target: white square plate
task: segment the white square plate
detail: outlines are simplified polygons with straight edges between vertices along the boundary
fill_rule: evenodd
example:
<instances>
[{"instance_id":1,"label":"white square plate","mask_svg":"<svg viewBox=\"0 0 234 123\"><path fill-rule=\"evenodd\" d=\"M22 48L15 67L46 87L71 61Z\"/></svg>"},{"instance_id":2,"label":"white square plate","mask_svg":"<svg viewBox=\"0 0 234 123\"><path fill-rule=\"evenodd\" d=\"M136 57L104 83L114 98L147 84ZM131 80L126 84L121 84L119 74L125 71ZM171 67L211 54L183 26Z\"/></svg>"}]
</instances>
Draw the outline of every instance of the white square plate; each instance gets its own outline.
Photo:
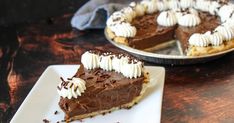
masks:
<instances>
[{"instance_id":1,"label":"white square plate","mask_svg":"<svg viewBox=\"0 0 234 123\"><path fill-rule=\"evenodd\" d=\"M79 65L54 65L48 67L41 76L36 83L12 119L10 123L42 123L44 119L48 119L51 123L55 123L64 119L64 113L60 109L58 105L59 97L57 93L57 86L60 81L60 77L68 78L74 75L79 67ZM87 118L80 121L73 121L79 123L79 122L86 123L159 123L161 116L161 110L163 90L165 74L165 69L161 67L146 66L146 70L150 73L150 82L156 83L155 85L148 89L143 98L139 103L128 110L124 109L118 110L108 114L96 116L92 118ZM57 115L54 114L55 111L59 111Z\"/></svg>"}]
</instances>

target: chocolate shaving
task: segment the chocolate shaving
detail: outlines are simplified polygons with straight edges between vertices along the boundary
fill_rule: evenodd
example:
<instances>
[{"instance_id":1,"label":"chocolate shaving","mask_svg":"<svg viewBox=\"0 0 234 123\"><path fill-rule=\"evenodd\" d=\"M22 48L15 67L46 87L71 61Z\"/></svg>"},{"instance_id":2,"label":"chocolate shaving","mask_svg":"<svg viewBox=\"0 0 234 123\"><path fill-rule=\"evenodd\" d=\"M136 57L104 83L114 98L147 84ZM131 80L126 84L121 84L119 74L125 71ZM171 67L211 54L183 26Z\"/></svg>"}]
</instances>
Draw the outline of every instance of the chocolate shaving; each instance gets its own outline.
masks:
<instances>
[{"instance_id":1,"label":"chocolate shaving","mask_svg":"<svg viewBox=\"0 0 234 123\"><path fill-rule=\"evenodd\" d=\"M68 108L69 108L67 103L65 103L65 109L68 110Z\"/></svg>"},{"instance_id":2,"label":"chocolate shaving","mask_svg":"<svg viewBox=\"0 0 234 123\"><path fill-rule=\"evenodd\" d=\"M104 78L99 78L101 77L97 78L96 84L97 83L99 83L104 81L106 79Z\"/></svg>"},{"instance_id":3,"label":"chocolate shaving","mask_svg":"<svg viewBox=\"0 0 234 123\"><path fill-rule=\"evenodd\" d=\"M50 121L46 119L43 119L43 122L45 123L49 123Z\"/></svg>"},{"instance_id":4,"label":"chocolate shaving","mask_svg":"<svg viewBox=\"0 0 234 123\"><path fill-rule=\"evenodd\" d=\"M93 73L95 74L93 75L98 75L100 72L99 68L98 70L97 68Z\"/></svg>"},{"instance_id":5,"label":"chocolate shaving","mask_svg":"<svg viewBox=\"0 0 234 123\"><path fill-rule=\"evenodd\" d=\"M72 78L67 78L67 80L72 80Z\"/></svg>"},{"instance_id":6,"label":"chocolate shaving","mask_svg":"<svg viewBox=\"0 0 234 123\"><path fill-rule=\"evenodd\" d=\"M87 77L87 80L95 78L93 77Z\"/></svg>"},{"instance_id":7,"label":"chocolate shaving","mask_svg":"<svg viewBox=\"0 0 234 123\"><path fill-rule=\"evenodd\" d=\"M70 88L73 88L71 87L75 84L71 83Z\"/></svg>"},{"instance_id":8,"label":"chocolate shaving","mask_svg":"<svg viewBox=\"0 0 234 123\"><path fill-rule=\"evenodd\" d=\"M61 82L65 82L63 78L61 76L60 79L63 81Z\"/></svg>"},{"instance_id":9,"label":"chocolate shaving","mask_svg":"<svg viewBox=\"0 0 234 123\"><path fill-rule=\"evenodd\" d=\"M77 85L74 90L75 91L77 91L78 87Z\"/></svg>"},{"instance_id":10,"label":"chocolate shaving","mask_svg":"<svg viewBox=\"0 0 234 123\"><path fill-rule=\"evenodd\" d=\"M61 120L61 122L66 122L66 120Z\"/></svg>"},{"instance_id":11,"label":"chocolate shaving","mask_svg":"<svg viewBox=\"0 0 234 123\"><path fill-rule=\"evenodd\" d=\"M62 90L61 89L63 88L60 88L58 85L57 88L58 90Z\"/></svg>"},{"instance_id":12,"label":"chocolate shaving","mask_svg":"<svg viewBox=\"0 0 234 123\"><path fill-rule=\"evenodd\" d=\"M55 115L59 113L58 112L57 109L54 113Z\"/></svg>"},{"instance_id":13,"label":"chocolate shaving","mask_svg":"<svg viewBox=\"0 0 234 123\"><path fill-rule=\"evenodd\" d=\"M81 73L80 76L86 75L85 74L85 73Z\"/></svg>"},{"instance_id":14,"label":"chocolate shaving","mask_svg":"<svg viewBox=\"0 0 234 123\"><path fill-rule=\"evenodd\" d=\"M105 78L106 78L106 79L110 77L110 75L106 74L102 75L99 77Z\"/></svg>"},{"instance_id":15,"label":"chocolate shaving","mask_svg":"<svg viewBox=\"0 0 234 123\"><path fill-rule=\"evenodd\" d=\"M116 83L116 80L111 80L111 83L114 83L112 84Z\"/></svg>"},{"instance_id":16,"label":"chocolate shaving","mask_svg":"<svg viewBox=\"0 0 234 123\"><path fill-rule=\"evenodd\" d=\"M233 16L234 12L233 10L229 17L230 18Z\"/></svg>"}]
</instances>

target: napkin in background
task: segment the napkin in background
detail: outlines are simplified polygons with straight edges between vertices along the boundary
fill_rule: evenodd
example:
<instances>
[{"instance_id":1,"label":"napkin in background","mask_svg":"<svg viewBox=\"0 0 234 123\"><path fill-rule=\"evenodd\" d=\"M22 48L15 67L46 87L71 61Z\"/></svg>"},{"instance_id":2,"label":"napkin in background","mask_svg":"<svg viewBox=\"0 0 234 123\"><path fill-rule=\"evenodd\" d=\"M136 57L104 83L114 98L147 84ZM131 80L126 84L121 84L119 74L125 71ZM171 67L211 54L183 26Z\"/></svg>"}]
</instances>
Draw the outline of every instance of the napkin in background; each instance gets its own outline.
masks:
<instances>
[{"instance_id":1,"label":"napkin in background","mask_svg":"<svg viewBox=\"0 0 234 123\"><path fill-rule=\"evenodd\" d=\"M80 30L91 29L100 29L105 28L107 18L115 11L122 9L123 7L128 5L132 0L91 0L88 2L79 9L74 15L71 21L71 26Z\"/></svg>"}]
</instances>

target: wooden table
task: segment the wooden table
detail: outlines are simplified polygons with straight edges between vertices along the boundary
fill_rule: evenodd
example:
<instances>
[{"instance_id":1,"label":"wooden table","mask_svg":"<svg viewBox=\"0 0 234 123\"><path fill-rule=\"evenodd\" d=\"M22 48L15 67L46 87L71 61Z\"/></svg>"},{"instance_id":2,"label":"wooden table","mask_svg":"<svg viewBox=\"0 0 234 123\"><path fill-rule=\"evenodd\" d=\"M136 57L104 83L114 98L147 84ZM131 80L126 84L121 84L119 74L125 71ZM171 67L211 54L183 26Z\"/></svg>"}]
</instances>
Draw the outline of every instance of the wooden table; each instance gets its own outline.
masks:
<instances>
[{"instance_id":1,"label":"wooden table","mask_svg":"<svg viewBox=\"0 0 234 123\"><path fill-rule=\"evenodd\" d=\"M4 123L9 121L12 117L41 74L46 69L48 65L57 64L80 64L80 55L85 51L89 49L97 49L120 50L109 43L105 38L102 30L96 30L82 31L72 30L69 23L71 15L66 15L58 18L52 18L48 20L43 20L36 23L26 24L12 27L0 28L0 110L0 122ZM216 122L229 123L234 122L234 53L229 53L229 54L219 59L203 64L180 66L165 66L166 70L166 75L162 111L162 117L161 121L166 123L175 122L181 123L188 122ZM148 65L157 65L150 63L145 63Z\"/></svg>"}]
</instances>

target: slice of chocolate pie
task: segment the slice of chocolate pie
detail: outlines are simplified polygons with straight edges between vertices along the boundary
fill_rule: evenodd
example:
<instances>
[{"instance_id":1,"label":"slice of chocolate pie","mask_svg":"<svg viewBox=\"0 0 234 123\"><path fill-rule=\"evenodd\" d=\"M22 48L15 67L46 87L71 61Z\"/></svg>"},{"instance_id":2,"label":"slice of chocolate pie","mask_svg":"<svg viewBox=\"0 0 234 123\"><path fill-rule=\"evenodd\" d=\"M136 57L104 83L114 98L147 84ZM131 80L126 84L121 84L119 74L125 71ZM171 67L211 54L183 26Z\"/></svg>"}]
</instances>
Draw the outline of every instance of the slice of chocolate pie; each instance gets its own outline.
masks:
<instances>
[{"instance_id":1,"label":"slice of chocolate pie","mask_svg":"<svg viewBox=\"0 0 234 123\"><path fill-rule=\"evenodd\" d=\"M80 67L77 72L73 77L66 80L62 79L62 81L58 87L58 92L60 96L59 106L65 113L65 117L66 121L81 119L94 116L100 114L104 113L108 113L114 110L121 108L130 108L140 100L147 87L148 83L147 75L144 70L144 66L142 62L132 57L127 55L109 52L91 51L86 51L82 56Z\"/></svg>"},{"instance_id":2,"label":"slice of chocolate pie","mask_svg":"<svg viewBox=\"0 0 234 123\"><path fill-rule=\"evenodd\" d=\"M108 37L118 43L124 44L134 48L142 50L153 47L161 43L175 39L179 41L182 49L185 55L190 56L194 56L205 55L214 53L234 48L234 4L230 3L225 0L216 0L218 1L210 0L143 0L139 3L133 2L128 6L119 11L115 12L111 15L107 21L107 27L106 29Z\"/></svg>"}]
</instances>

